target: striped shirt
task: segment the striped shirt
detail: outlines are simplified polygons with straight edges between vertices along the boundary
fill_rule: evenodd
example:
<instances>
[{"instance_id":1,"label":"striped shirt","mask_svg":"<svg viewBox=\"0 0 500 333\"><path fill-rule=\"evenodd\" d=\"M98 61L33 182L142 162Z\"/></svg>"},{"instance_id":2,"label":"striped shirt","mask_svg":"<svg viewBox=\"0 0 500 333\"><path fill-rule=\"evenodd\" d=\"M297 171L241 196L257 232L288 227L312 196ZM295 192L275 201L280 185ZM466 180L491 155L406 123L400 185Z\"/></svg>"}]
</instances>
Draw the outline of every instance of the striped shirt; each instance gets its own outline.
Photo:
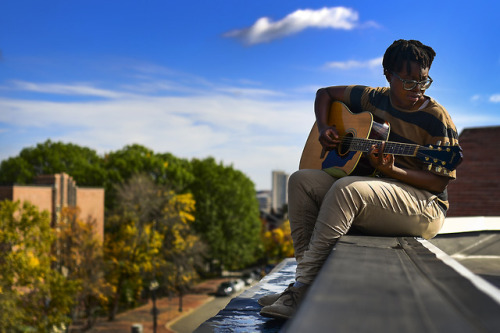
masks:
<instances>
[{"instance_id":1,"label":"striped shirt","mask_svg":"<svg viewBox=\"0 0 500 333\"><path fill-rule=\"evenodd\" d=\"M364 86L350 86L346 88L345 97L346 104L354 114L364 111L369 111L377 118L390 124L390 132L388 140L398 142L421 145L421 146L434 145L441 141L441 145L448 143L453 146L458 145L458 134L455 126L451 118L445 108L427 95L428 103L418 110L407 110L396 107L391 103L390 92L390 88L386 87L373 88ZM428 165L416 158L403 156L395 156L395 165L405 168L419 170L427 170ZM457 174L455 170L448 173L443 169L432 168L430 171L441 176L445 176L455 179ZM445 192L437 194L442 207L447 210L449 206L447 199L447 193L445 189Z\"/></svg>"}]
</instances>

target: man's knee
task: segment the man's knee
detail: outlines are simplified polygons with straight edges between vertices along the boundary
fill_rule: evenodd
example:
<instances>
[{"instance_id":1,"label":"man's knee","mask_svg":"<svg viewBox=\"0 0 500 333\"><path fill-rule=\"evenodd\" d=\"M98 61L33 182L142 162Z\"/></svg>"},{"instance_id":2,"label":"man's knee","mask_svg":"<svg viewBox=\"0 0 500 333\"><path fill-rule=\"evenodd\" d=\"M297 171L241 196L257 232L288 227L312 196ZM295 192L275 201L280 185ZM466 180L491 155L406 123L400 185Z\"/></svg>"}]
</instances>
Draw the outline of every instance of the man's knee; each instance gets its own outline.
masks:
<instances>
[{"instance_id":1,"label":"man's knee","mask_svg":"<svg viewBox=\"0 0 500 333\"><path fill-rule=\"evenodd\" d=\"M298 170L290 175L288 181L288 188L291 189L296 187L300 184L302 183L302 179L304 176L303 170Z\"/></svg>"},{"instance_id":2,"label":"man's knee","mask_svg":"<svg viewBox=\"0 0 500 333\"><path fill-rule=\"evenodd\" d=\"M334 183L333 187L334 187L335 191L343 191L347 190L349 191L354 189L357 190L361 188L363 188L367 186L366 178L362 177L348 176L349 177L345 177L341 178Z\"/></svg>"},{"instance_id":3,"label":"man's knee","mask_svg":"<svg viewBox=\"0 0 500 333\"><path fill-rule=\"evenodd\" d=\"M295 189L310 187L314 188L320 185L325 183L325 180L328 181L330 176L320 170L310 169L303 169L295 172L289 177L288 184L289 191L293 191Z\"/></svg>"}]
</instances>

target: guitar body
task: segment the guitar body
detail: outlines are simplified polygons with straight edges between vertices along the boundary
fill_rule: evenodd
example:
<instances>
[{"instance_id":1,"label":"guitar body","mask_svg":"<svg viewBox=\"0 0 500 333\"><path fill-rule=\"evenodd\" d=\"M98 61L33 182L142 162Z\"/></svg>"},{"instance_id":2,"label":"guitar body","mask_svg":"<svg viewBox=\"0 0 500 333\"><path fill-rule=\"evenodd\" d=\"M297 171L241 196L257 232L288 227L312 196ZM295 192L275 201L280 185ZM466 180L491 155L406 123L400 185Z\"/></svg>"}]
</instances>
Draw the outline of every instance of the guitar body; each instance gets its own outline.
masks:
<instances>
[{"instance_id":1,"label":"guitar body","mask_svg":"<svg viewBox=\"0 0 500 333\"><path fill-rule=\"evenodd\" d=\"M322 153L322 147L318 140L319 134L316 122L312 127L304 148L299 165L299 169L321 169L333 176L338 178L350 175L368 176L373 175L375 171L364 156L365 153L358 151L351 151L349 148L351 138L372 139L386 141L389 135L389 125L375 122L373 116L370 112L365 112L354 114L342 102L334 102L331 107L328 117L328 125L335 126L339 134L343 139L342 143L334 150L327 152L325 156L321 157Z\"/></svg>"}]
</instances>

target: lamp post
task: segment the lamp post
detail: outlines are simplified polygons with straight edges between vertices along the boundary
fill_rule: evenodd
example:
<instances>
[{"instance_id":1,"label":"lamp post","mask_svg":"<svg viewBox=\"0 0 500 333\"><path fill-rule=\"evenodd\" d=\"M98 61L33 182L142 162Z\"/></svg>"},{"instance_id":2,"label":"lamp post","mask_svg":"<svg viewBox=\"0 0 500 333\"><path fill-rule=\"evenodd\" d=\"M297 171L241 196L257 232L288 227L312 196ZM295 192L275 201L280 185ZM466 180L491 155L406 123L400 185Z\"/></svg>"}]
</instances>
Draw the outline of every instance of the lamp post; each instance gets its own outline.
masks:
<instances>
[{"instance_id":1,"label":"lamp post","mask_svg":"<svg viewBox=\"0 0 500 333\"><path fill-rule=\"evenodd\" d=\"M157 331L157 320L158 310L156 306L156 290L158 289L159 285L159 283L155 280L154 280L150 283L151 299L152 297L153 306L152 310L153 320L153 332L156 333Z\"/></svg>"},{"instance_id":2,"label":"lamp post","mask_svg":"<svg viewBox=\"0 0 500 333\"><path fill-rule=\"evenodd\" d=\"M183 277L184 267L181 265L178 266L177 277L177 284L179 295L179 307L178 311L181 312L183 311L183 288L184 286L183 281Z\"/></svg>"}]
</instances>

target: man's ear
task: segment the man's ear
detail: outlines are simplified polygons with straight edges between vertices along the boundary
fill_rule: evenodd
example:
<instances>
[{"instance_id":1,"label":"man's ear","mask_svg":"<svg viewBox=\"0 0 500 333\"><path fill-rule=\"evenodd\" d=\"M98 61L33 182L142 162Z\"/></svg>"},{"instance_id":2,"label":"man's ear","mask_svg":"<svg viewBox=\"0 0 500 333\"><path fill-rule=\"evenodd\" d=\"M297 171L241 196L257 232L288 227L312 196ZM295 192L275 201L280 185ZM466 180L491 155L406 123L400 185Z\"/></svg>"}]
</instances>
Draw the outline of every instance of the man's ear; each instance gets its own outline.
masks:
<instances>
[{"instance_id":1,"label":"man's ear","mask_svg":"<svg viewBox=\"0 0 500 333\"><path fill-rule=\"evenodd\" d=\"M388 83L390 83L391 73L386 69L384 69L384 76L385 76Z\"/></svg>"}]
</instances>

